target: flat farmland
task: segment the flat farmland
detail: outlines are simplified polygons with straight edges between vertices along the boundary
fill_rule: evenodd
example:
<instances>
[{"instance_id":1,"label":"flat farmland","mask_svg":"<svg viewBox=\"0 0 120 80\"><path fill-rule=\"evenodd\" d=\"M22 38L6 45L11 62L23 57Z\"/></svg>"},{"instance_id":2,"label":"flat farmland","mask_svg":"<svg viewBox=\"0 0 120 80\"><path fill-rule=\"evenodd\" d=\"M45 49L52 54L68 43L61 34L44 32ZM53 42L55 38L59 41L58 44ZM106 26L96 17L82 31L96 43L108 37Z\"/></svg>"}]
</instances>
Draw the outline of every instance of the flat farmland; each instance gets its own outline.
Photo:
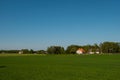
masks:
<instances>
[{"instance_id":1,"label":"flat farmland","mask_svg":"<svg viewBox=\"0 0 120 80\"><path fill-rule=\"evenodd\" d=\"M0 80L120 80L120 55L116 54L118 55L28 55L8 54L0 54Z\"/></svg>"}]
</instances>

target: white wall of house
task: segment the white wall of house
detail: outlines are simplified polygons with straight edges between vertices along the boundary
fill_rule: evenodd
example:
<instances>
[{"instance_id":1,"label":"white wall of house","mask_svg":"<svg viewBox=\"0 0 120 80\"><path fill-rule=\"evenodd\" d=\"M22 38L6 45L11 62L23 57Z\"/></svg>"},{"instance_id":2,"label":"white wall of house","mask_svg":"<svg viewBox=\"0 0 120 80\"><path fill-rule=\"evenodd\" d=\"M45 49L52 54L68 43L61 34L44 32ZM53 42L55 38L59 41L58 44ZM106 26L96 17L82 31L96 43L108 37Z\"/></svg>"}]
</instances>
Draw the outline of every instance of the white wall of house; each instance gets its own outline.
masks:
<instances>
[{"instance_id":1,"label":"white wall of house","mask_svg":"<svg viewBox=\"0 0 120 80\"><path fill-rule=\"evenodd\" d=\"M23 54L23 51L19 51L19 54Z\"/></svg>"},{"instance_id":2,"label":"white wall of house","mask_svg":"<svg viewBox=\"0 0 120 80\"><path fill-rule=\"evenodd\" d=\"M76 53L79 54L83 54L83 52L79 50L77 50Z\"/></svg>"},{"instance_id":3,"label":"white wall of house","mask_svg":"<svg viewBox=\"0 0 120 80\"><path fill-rule=\"evenodd\" d=\"M94 54L94 52L89 52L89 54Z\"/></svg>"},{"instance_id":4,"label":"white wall of house","mask_svg":"<svg viewBox=\"0 0 120 80\"><path fill-rule=\"evenodd\" d=\"M97 51L96 54L99 54L101 52Z\"/></svg>"}]
</instances>

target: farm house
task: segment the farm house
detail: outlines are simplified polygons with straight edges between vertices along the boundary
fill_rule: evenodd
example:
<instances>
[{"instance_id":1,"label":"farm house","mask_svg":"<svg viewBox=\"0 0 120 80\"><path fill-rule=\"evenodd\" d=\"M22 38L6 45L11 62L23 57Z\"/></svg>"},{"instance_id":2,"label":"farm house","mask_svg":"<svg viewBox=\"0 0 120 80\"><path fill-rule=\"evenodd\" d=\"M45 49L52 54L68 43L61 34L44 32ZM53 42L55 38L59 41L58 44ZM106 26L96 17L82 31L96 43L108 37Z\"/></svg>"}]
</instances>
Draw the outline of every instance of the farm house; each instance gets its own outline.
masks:
<instances>
[{"instance_id":1,"label":"farm house","mask_svg":"<svg viewBox=\"0 0 120 80\"><path fill-rule=\"evenodd\" d=\"M85 53L85 50L83 48L79 48L76 52L77 54L81 54Z\"/></svg>"}]
</instances>

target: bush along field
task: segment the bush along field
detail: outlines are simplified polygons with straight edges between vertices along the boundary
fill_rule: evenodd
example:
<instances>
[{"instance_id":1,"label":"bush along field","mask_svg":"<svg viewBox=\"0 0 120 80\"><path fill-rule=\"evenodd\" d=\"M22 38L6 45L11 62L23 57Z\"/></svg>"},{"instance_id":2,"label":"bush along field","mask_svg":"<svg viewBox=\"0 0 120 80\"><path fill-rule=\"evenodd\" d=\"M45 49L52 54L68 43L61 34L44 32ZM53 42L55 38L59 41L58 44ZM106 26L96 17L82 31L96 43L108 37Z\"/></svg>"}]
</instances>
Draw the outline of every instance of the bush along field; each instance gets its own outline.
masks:
<instances>
[{"instance_id":1,"label":"bush along field","mask_svg":"<svg viewBox=\"0 0 120 80\"><path fill-rule=\"evenodd\" d=\"M103 55L19 55L15 54L13 55L0 55L0 80L120 80L120 55L107 55L109 54Z\"/></svg>"}]
</instances>

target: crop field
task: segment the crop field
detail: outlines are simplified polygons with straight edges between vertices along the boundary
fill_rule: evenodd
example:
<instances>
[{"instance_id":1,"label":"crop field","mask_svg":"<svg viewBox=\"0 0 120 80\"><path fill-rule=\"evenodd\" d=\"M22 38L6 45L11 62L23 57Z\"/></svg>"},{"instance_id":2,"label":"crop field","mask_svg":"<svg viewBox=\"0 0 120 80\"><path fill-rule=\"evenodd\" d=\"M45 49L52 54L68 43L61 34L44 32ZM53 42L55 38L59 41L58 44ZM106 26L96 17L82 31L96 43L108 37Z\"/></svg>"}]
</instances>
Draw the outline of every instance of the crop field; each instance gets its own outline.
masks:
<instances>
[{"instance_id":1,"label":"crop field","mask_svg":"<svg viewBox=\"0 0 120 80\"><path fill-rule=\"evenodd\" d=\"M118 55L22 55L14 54L8 55L4 54L0 54L0 80L120 80L120 55L116 54Z\"/></svg>"}]
</instances>

